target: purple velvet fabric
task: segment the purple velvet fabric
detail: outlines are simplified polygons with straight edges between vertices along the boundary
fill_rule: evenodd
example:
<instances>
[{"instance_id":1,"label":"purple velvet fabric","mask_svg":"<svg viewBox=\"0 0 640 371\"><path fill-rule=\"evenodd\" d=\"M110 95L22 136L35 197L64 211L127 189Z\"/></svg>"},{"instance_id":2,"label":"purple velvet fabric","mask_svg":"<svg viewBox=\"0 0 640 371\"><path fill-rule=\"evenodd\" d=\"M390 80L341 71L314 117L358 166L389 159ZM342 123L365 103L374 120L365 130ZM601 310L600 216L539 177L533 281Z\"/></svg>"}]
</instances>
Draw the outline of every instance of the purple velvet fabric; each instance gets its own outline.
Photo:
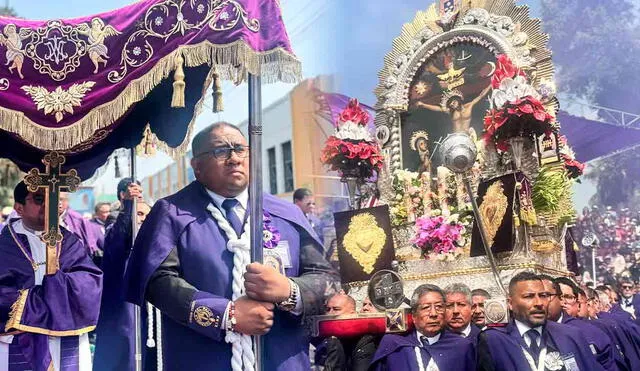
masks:
<instances>
[{"instance_id":1,"label":"purple velvet fabric","mask_svg":"<svg viewBox=\"0 0 640 371\"><path fill-rule=\"evenodd\" d=\"M25 331L15 337L10 349L16 358L17 350L34 370L46 370L50 361L47 336L32 332L56 332L69 331L88 332L97 322L102 282L102 273L91 261L84 246L75 235L62 228L63 240L60 256L60 270L52 275L45 275L42 285L35 285L35 276L31 264L12 238L9 226L0 233L0 291L0 333L6 332ZM18 297L18 291L28 289L28 294L18 328L6 328L11 306ZM27 250L29 246L26 236L16 233L17 238ZM28 326L34 330L25 329L20 326Z\"/></svg>"},{"instance_id":2,"label":"purple velvet fabric","mask_svg":"<svg viewBox=\"0 0 640 371\"><path fill-rule=\"evenodd\" d=\"M143 0L120 9L91 16L55 21L33 21L14 18L0 18L0 27L6 41L0 48L0 63L9 67L0 69L0 87L3 97L0 107L23 113L26 119L46 128L68 128L87 116L94 109L117 99L126 87L147 74L179 47L200 45L239 46L237 54L214 51L203 60L201 66L185 67L185 109L170 108L174 65L164 72L162 82L139 102L133 102L123 114L105 114L101 129L94 130L91 138L73 140L73 150L69 151L65 167L77 169L83 179L89 177L115 148L134 146L140 142L145 125L149 123L159 139L174 147L183 141L197 101L202 97L204 82L212 64L230 63L238 68L245 48L262 54L261 64L270 63L267 53L289 52L291 64L296 64L277 0L194 0L179 2L159 0ZM24 171L41 166L42 151L18 136L11 126L17 123L2 122L0 126L0 156L10 158ZM59 89L66 93L81 84L87 84L79 96L56 115L56 108L45 107L33 99L33 89L39 89L40 95ZM292 69L267 66L275 80L290 80L291 76L285 77Z\"/></svg>"},{"instance_id":3,"label":"purple velvet fabric","mask_svg":"<svg viewBox=\"0 0 640 371\"><path fill-rule=\"evenodd\" d=\"M102 237L102 233L99 226L85 219L77 212L69 208L65 213L64 220L68 230L76 235L84 245L88 252L88 253L93 254L98 250L98 242Z\"/></svg>"}]
</instances>

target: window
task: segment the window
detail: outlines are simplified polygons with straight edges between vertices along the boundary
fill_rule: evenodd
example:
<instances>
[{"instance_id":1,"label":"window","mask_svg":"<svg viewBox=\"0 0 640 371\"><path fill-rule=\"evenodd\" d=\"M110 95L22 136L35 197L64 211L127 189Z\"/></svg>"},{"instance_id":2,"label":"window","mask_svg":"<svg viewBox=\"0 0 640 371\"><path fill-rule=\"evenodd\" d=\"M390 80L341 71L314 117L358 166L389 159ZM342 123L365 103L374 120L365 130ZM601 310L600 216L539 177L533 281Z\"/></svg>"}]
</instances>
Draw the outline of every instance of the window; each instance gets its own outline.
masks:
<instances>
[{"instance_id":1,"label":"window","mask_svg":"<svg viewBox=\"0 0 640 371\"><path fill-rule=\"evenodd\" d=\"M268 162L269 180L270 194L278 194L277 187L277 171L276 156L275 147L273 147L268 149Z\"/></svg>"},{"instance_id":2,"label":"window","mask_svg":"<svg viewBox=\"0 0 640 371\"><path fill-rule=\"evenodd\" d=\"M282 144L282 150L284 173L284 180L285 192L290 192L294 190L293 167L292 153L291 146L291 142L289 141Z\"/></svg>"},{"instance_id":3,"label":"window","mask_svg":"<svg viewBox=\"0 0 640 371\"><path fill-rule=\"evenodd\" d=\"M178 173L178 165L179 164L175 163L170 166L170 187L169 192L172 193L176 192L178 189L178 180L179 182Z\"/></svg>"}]
</instances>

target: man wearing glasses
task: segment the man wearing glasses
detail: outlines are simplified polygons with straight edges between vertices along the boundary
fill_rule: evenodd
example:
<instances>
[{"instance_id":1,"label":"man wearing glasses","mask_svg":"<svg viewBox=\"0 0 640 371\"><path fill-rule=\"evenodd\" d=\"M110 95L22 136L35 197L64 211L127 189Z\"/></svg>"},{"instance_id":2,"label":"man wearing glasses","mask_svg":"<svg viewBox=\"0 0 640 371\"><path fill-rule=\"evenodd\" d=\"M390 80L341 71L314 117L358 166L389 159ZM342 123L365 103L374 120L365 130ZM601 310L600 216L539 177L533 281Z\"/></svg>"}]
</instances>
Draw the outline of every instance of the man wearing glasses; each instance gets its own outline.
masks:
<instances>
[{"instance_id":1,"label":"man wearing glasses","mask_svg":"<svg viewBox=\"0 0 640 371\"><path fill-rule=\"evenodd\" d=\"M640 318L640 295L634 293L634 284L630 279L626 278L621 278L619 285L621 296L620 305L623 310L631 314L636 319Z\"/></svg>"},{"instance_id":2,"label":"man wearing glasses","mask_svg":"<svg viewBox=\"0 0 640 371\"><path fill-rule=\"evenodd\" d=\"M575 287L576 293L572 292L574 287L566 277L562 277L564 284L560 284L558 280L546 275L540 275L545 289L550 295L547 318L548 320L574 327L580 332L588 344L593 355L599 364L606 370L614 371L619 369L619 365L624 365L624 359L620 353L617 360L614 356L614 346L610 338L603 332L596 327L585 321L582 321L570 315L564 308L568 308L571 313L577 314L577 287Z\"/></svg>"},{"instance_id":3,"label":"man wearing glasses","mask_svg":"<svg viewBox=\"0 0 640 371\"><path fill-rule=\"evenodd\" d=\"M546 290L542 281L539 276L531 272L522 272L515 275L510 281L508 303L513 315L513 320L505 329L490 328L484 331L480 335L477 349L479 370L533 370L600 370L604 369L596 361L579 331L569 326L562 325L552 321L547 321L547 312L552 295Z\"/></svg>"},{"instance_id":4,"label":"man wearing glasses","mask_svg":"<svg viewBox=\"0 0 640 371\"><path fill-rule=\"evenodd\" d=\"M102 284L102 273L92 262L83 244L76 235L64 228L60 228L63 238L59 246L58 269L54 274L47 274L46 245L40 238L45 228L45 191L29 192L24 182L20 182L14 189L15 209L20 218L12 219L0 235L0 370L72 370L91 371L91 356L89 346L88 333L94 329L97 322Z\"/></svg>"},{"instance_id":5,"label":"man wearing glasses","mask_svg":"<svg viewBox=\"0 0 640 371\"><path fill-rule=\"evenodd\" d=\"M255 356L250 335L263 335L263 370L309 370L309 342L301 324L302 318L322 312L325 299L325 289L339 278L322 254L322 246L302 212L294 205L267 194L263 195L264 241L265 264L250 263L248 216L249 148L245 137L238 128L228 123L220 122L207 127L195 136L192 143L193 157L191 161L196 180L182 190L156 203L141 228L136 240L127 272L129 280L128 300L140 305L146 300L161 310L163 317L163 357L165 370L224 370L253 369Z\"/></svg>"},{"instance_id":6,"label":"man wearing glasses","mask_svg":"<svg viewBox=\"0 0 640 371\"><path fill-rule=\"evenodd\" d=\"M474 345L468 339L452 333L445 329L446 293L436 285L424 284L414 290L411 300L411 309L415 326L415 330L405 335L388 334L383 337L373 360L371 369L378 371L389 370L475 370L476 366Z\"/></svg>"}]
</instances>

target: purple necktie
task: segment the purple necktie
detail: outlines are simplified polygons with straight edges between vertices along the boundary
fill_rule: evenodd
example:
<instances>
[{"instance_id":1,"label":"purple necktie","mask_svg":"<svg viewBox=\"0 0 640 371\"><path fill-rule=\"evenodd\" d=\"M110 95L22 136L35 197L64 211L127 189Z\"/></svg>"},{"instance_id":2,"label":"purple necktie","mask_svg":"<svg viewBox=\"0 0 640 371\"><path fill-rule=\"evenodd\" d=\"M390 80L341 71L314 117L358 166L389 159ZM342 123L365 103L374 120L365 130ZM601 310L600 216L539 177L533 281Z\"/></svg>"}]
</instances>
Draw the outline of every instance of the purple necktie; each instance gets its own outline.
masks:
<instances>
[{"instance_id":1,"label":"purple necktie","mask_svg":"<svg viewBox=\"0 0 640 371\"><path fill-rule=\"evenodd\" d=\"M241 221L238 217L233 208L240 203L237 199L225 199L222 204L222 208L226 211L226 218L229 222L239 238L241 235L243 226Z\"/></svg>"},{"instance_id":2,"label":"purple necktie","mask_svg":"<svg viewBox=\"0 0 640 371\"><path fill-rule=\"evenodd\" d=\"M534 329L530 329L525 333L529 338L531 343L530 344L529 349L531 354L534 359L534 361L537 366L540 353L540 347L537 342L537 341L540 336L539 332L538 331Z\"/></svg>"}]
</instances>

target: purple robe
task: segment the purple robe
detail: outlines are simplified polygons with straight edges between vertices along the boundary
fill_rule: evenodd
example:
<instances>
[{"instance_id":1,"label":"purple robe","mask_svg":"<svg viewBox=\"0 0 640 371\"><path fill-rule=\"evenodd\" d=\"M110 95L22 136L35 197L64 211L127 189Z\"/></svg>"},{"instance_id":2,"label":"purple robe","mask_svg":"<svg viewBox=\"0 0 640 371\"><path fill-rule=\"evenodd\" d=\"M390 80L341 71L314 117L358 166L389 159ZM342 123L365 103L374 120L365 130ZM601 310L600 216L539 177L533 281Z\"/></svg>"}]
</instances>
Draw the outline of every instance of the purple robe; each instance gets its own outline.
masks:
<instances>
[{"instance_id":1,"label":"purple robe","mask_svg":"<svg viewBox=\"0 0 640 371\"><path fill-rule=\"evenodd\" d=\"M527 350L527 346L513 321L505 328L489 328L481 333L477 347L478 359L478 370L484 370L503 371L530 370L531 368L523 353L523 347ZM547 321L544 327L541 341L546 345L549 352L553 351L559 353L561 357L573 357L579 369L587 371L598 370L603 370L602 366L598 363L592 354L580 331L570 326Z\"/></svg>"},{"instance_id":2,"label":"purple robe","mask_svg":"<svg viewBox=\"0 0 640 371\"><path fill-rule=\"evenodd\" d=\"M626 330L622 327L613 319L605 319L601 318L596 320L589 320L588 323L589 323L606 333L613 342L619 355L624 359L624 367L620 366L620 370L633 370L640 369L640 353L638 353L637 349Z\"/></svg>"},{"instance_id":3,"label":"purple robe","mask_svg":"<svg viewBox=\"0 0 640 371\"><path fill-rule=\"evenodd\" d=\"M624 364L624 359L614 346L612 341L607 334L595 326L586 321L573 317L563 312L561 323L574 327L582 333L597 361L606 370L614 371L619 369L619 366Z\"/></svg>"},{"instance_id":4,"label":"purple robe","mask_svg":"<svg viewBox=\"0 0 640 371\"><path fill-rule=\"evenodd\" d=\"M67 229L78 236L85 246L88 252L92 255L99 251L98 242L102 237L101 229L96 225L85 219L77 212L67 207L64 217L64 222Z\"/></svg>"},{"instance_id":5,"label":"purple robe","mask_svg":"<svg viewBox=\"0 0 640 371\"><path fill-rule=\"evenodd\" d=\"M132 244L131 227L132 201L125 200L123 209L119 214L115 223L108 228L104 239L105 244L103 260L104 284L102 295L102 303L99 320L96 330L96 348L94 358L94 371L125 370L135 370L135 339L134 316L134 304L125 302L124 293L124 275Z\"/></svg>"},{"instance_id":6,"label":"purple robe","mask_svg":"<svg viewBox=\"0 0 640 371\"><path fill-rule=\"evenodd\" d=\"M21 234L12 234L13 228L6 227L0 234L0 323L0 335L16 334L10 347L10 360L9 370L21 370L26 364L17 364L25 361L28 369L46 371L51 362L48 345L48 336L61 336L61 369L66 370L77 369L77 362L72 353L78 346L78 335L92 331L97 323L102 283L102 272L93 264L80 240L73 234L62 227L63 240L59 259L60 267L59 271L52 275L45 275L41 285L35 285L35 275L30 260L31 254L27 237ZM19 247L16 240L25 248L24 253Z\"/></svg>"},{"instance_id":7,"label":"purple robe","mask_svg":"<svg viewBox=\"0 0 640 371\"><path fill-rule=\"evenodd\" d=\"M127 271L128 287L127 300L140 305L144 302L149 280L172 251L177 251L180 261L180 278L196 289L191 300L191 307L210 311L212 322L203 324L193 320L191 312L188 318L171 319L163 310L162 318L164 353L164 365L169 370L231 370L231 345L224 341L225 333L222 324L222 317L232 295L232 280L233 254L226 249L227 238L206 208L212 201L203 186L194 181L181 191L156 203L145 221L137 237ZM265 193L263 197L263 208L271 215L272 223L281 234L281 241L288 241L291 266L285 270L287 276L292 277L300 287L304 315L315 315L313 308L321 308L325 297L308 288L314 284L323 290L328 283L320 268L325 266L323 261L309 264L309 258L305 254L314 254L322 258L322 247L307 220L297 206ZM303 370L311 368L308 353L309 340L300 323L301 318L276 309L273 328L264 337L264 370ZM303 233L313 241L311 249L302 255L300 243Z\"/></svg>"},{"instance_id":8,"label":"purple robe","mask_svg":"<svg viewBox=\"0 0 640 371\"><path fill-rule=\"evenodd\" d=\"M403 335L388 334L383 337L373 358L371 368L376 371L397 370L419 370L415 347L419 347L422 358L423 365L426 369L432 357L440 370L476 370L476 353L473 344L467 339L446 330L442 332L438 341L425 347L419 342L415 330Z\"/></svg>"}]
</instances>

